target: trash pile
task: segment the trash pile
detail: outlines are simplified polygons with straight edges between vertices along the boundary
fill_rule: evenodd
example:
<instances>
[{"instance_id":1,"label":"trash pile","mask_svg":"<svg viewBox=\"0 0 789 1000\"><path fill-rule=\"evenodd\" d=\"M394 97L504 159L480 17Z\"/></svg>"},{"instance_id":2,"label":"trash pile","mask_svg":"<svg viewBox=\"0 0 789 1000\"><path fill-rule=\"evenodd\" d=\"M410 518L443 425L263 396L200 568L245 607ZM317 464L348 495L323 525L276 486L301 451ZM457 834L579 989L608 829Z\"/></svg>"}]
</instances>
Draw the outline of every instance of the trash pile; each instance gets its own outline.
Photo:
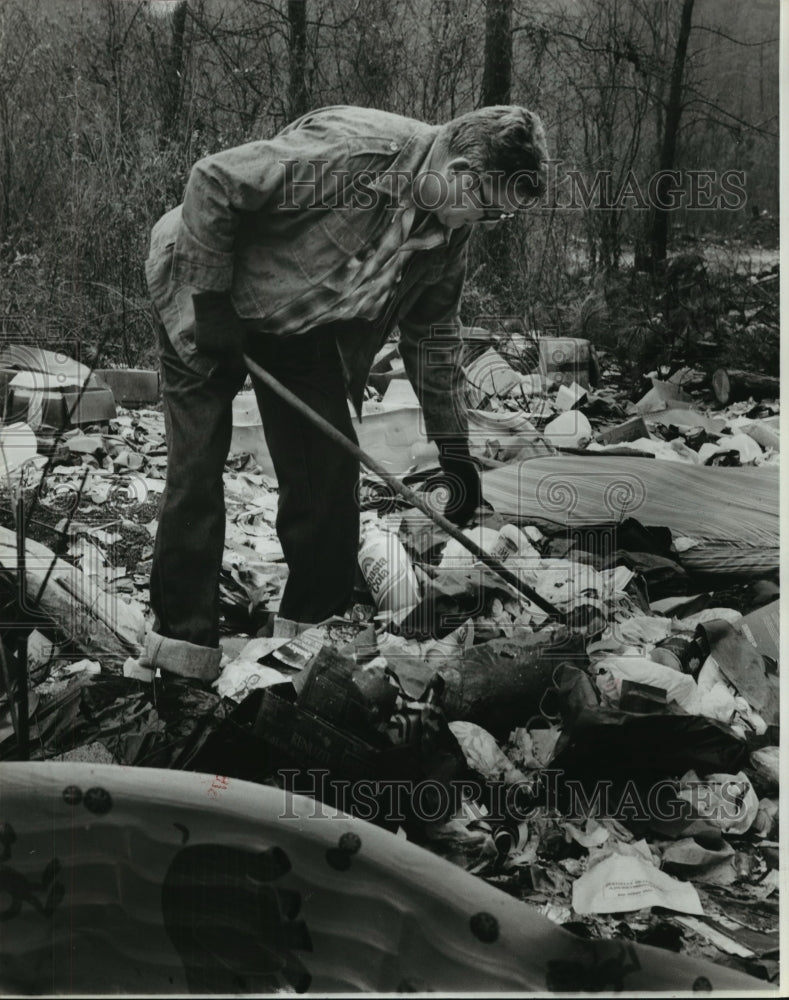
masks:
<instances>
[{"instance_id":1,"label":"trash pile","mask_svg":"<svg viewBox=\"0 0 789 1000\"><path fill-rule=\"evenodd\" d=\"M702 956L774 983L778 975L778 403L765 397L712 409L703 374L686 368L638 387L617 388L610 367L605 388L589 342L468 332L464 356L473 453L484 467L483 494L494 506L464 533L558 610L553 617L485 566L421 512L392 497L375 476L363 476L359 570L353 604L347 614L288 638L269 637L287 571L274 527L278 495L262 442L231 455L225 473L228 520L221 588L225 656L214 693L165 690L135 663L134 637L143 638L147 577L166 457L161 412L119 409L110 423L69 430L49 455L26 456L27 487L47 482L38 505L62 543L57 553L103 591L122 601L135 620L102 658L42 625L30 636L32 757L77 754L86 747L118 763L189 769L287 785L410 838L528 903L581 937L637 941ZM392 470L417 487L436 466L393 344L378 357L361 427L386 445ZM14 734L6 721L0 756L13 754ZM6 427L32 448L29 429ZM247 445L255 425L248 413L242 424Z\"/></svg>"}]
</instances>

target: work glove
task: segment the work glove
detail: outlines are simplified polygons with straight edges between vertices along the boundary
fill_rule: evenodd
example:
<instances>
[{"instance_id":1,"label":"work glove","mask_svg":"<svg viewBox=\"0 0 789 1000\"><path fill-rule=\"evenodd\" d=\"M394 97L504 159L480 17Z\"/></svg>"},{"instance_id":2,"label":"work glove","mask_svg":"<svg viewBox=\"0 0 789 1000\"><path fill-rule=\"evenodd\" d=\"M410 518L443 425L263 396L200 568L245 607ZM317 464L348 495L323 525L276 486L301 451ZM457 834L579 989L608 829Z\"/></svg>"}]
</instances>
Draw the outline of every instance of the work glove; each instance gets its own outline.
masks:
<instances>
[{"instance_id":1,"label":"work glove","mask_svg":"<svg viewBox=\"0 0 789 1000\"><path fill-rule=\"evenodd\" d=\"M195 314L195 326L194 330L195 344L200 352L221 361L239 357L243 354L245 340L242 325L232 303L229 292L204 291L193 294L192 298Z\"/></svg>"},{"instance_id":2,"label":"work glove","mask_svg":"<svg viewBox=\"0 0 789 1000\"><path fill-rule=\"evenodd\" d=\"M428 480L428 489L442 488L447 491L448 499L444 512L445 517L459 527L465 526L471 519L479 507L485 505L482 497L480 476L477 466L470 454L467 439L458 437L444 439L437 443L439 447L439 461L443 472Z\"/></svg>"}]
</instances>

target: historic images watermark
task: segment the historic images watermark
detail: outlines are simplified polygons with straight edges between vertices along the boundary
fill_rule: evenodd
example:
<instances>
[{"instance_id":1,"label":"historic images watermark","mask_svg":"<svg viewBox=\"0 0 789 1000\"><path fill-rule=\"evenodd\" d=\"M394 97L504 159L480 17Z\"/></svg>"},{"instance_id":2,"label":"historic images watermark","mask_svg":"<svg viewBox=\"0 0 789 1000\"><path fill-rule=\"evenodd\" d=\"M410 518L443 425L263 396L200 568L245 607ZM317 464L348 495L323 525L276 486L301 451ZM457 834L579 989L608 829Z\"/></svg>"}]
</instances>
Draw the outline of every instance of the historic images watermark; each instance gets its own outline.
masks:
<instances>
[{"instance_id":1,"label":"historic images watermark","mask_svg":"<svg viewBox=\"0 0 789 1000\"><path fill-rule=\"evenodd\" d=\"M441 821L456 814L464 807L476 818L495 823L527 820L538 806L572 821L583 821L586 817L624 822L657 820L668 823L685 821L702 814L709 821L723 824L736 819L742 812L742 785L733 777L714 784L702 780L681 782L667 778L644 786L631 779L584 781L566 776L561 770L549 768L531 772L527 781L514 783L468 780L451 781L394 779L382 781L367 779L350 780L333 777L328 769L283 768L276 773L284 789L309 797L312 802L312 812L307 818L354 816L369 821L404 823L413 819L428 823ZM305 814L286 798L279 819L303 819Z\"/></svg>"},{"instance_id":2,"label":"historic images watermark","mask_svg":"<svg viewBox=\"0 0 789 1000\"><path fill-rule=\"evenodd\" d=\"M744 170L688 169L660 170L643 176L631 169L620 179L607 169L590 173L576 168L563 168L562 161L548 160L537 170L520 170L506 176L502 171L488 171L483 178L474 171L459 172L460 184L451 183L444 172L428 169L415 173L410 170L337 169L329 160L316 158L308 160L282 160L285 181L283 200L276 206L283 211L309 209L375 209L384 198L393 208L406 191L418 209L431 212L439 208L472 208L487 212L502 212L502 206L511 206L518 210L591 210L612 211L635 210L740 210L747 204L747 175Z\"/></svg>"}]
</instances>

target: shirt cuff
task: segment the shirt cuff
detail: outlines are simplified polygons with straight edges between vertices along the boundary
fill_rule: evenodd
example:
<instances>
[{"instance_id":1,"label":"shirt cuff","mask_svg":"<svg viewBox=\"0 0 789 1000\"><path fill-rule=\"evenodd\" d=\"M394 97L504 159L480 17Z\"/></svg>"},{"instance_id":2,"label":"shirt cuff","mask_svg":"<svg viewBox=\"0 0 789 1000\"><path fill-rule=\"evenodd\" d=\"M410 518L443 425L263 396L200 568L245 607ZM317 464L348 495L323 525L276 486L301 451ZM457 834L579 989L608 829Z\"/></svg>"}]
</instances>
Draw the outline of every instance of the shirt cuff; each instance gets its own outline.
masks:
<instances>
[{"instance_id":1,"label":"shirt cuff","mask_svg":"<svg viewBox=\"0 0 789 1000\"><path fill-rule=\"evenodd\" d=\"M172 265L172 279L175 286L187 284L206 291L229 291L232 285L234 256L232 252L218 250L207 246L197 239L182 221L174 249Z\"/></svg>"}]
</instances>

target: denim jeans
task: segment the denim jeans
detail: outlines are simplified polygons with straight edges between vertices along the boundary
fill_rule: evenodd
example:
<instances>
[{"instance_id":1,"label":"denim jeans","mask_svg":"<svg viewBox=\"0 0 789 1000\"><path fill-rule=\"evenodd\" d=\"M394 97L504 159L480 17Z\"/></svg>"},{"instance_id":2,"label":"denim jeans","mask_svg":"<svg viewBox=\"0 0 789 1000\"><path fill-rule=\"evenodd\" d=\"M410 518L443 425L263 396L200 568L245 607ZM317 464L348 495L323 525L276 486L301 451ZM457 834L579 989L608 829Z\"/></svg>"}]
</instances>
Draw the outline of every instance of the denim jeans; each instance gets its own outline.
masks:
<instances>
[{"instance_id":1,"label":"denim jeans","mask_svg":"<svg viewBox=\"0 0 789 1000\"><path fill-rule=\"evenodd\" d=\"M162 390L168 451L167 477L154 550L150 589L155 622L147 647L152 665L178 673L212 679L219 670L219 582L225 535L223 472L232 436L232 401L248 374L240 358L222 363L208 378L189 369L177 355L162 325L158 324ZM252 378L265 434L280 488L276 526L289 572L280 605L280 617L313 623L345 610L353 589L358 545L359 515L356 499L359 462L329 439L259 381ZM255 332L246 339L250 356L350 439L356 441L333 327L320 327L289 338Z\"/></svg>"}]
</instances>

